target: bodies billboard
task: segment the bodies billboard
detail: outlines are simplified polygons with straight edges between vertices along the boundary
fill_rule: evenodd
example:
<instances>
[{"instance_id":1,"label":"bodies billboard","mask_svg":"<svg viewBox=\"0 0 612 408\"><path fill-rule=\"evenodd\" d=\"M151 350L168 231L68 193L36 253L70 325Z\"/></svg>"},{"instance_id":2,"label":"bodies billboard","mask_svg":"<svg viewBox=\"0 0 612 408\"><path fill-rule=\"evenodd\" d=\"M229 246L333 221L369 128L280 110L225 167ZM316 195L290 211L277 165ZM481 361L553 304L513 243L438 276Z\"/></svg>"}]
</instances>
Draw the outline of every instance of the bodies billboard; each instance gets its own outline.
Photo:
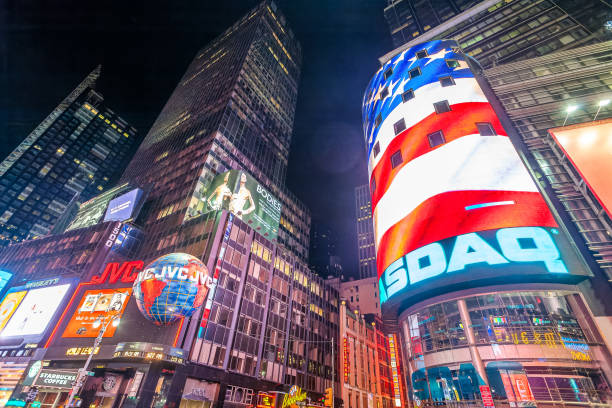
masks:
<instances>
[{"instance_id":1,"label":"bodies billboard","mask_svg":"<svg viewBox=\"0 0 612 408\"><path fill-rule=\"evenodd\" d=\"M281 202L256 180L246 172L239 170L231 170L216 176L207 186L199 182L195 192L191 200L185 221L210 211L228 210L247 223L259 233L268 239L275 240L278 234L281 211Z\"/></svg>"},{"instance_id":2,"label":"bodies billboard","mask_svg":"<svg viewBox=\"0 0 612 408\"><path fill-rule=\"evenodd\" d=\"M607 213L612 217L612 186L608 177L612 172L612 163L610 159L612 150L612 119L607 120L552 129L548 131L580 174Z\"/></svg>"},{"instance_id":3,"label":"bodies billboard","mask_svg":"<svg viewBox=\"0 0 612 408\"><path fill-rule=\"evenodd\" d=\"M532 275L537 280L552 280L581 272L579 264L500 121L455 42L450 40L437 40L415 46L395 56L378 71L370 83L363 102L363 116L366 141L379 279L382 302L407 290L425 290L445 286L450 289L462 283L466 286L488 283L494 278Z\"/></svg>"}]
</instances>

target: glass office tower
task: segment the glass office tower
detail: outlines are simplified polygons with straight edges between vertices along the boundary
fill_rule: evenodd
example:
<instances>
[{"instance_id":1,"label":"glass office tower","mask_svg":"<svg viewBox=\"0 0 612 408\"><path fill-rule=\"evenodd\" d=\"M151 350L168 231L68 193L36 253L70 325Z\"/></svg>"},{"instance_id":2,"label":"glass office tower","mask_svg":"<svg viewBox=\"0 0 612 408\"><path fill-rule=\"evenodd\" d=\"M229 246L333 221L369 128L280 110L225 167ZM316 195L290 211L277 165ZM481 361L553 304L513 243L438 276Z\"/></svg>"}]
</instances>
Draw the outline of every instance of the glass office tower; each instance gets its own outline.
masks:
<instances>
[{"instance_id":1,"label":"glass office tower","mask_svg":"<svg viewBox=\"0 0 612 408\"><path fill-rule=\"evenodd\" d=\"M355 204L357 218L356 221L357 239L359 263L359 279L363 279L376 276L375 251L375 246L372 219L372 211L371 207L370 192L367 184L355 188Z\"/></svg>"},{"instance_id":2,"label":"glass office tower","mask_svg":"<svg viewBox=\"0 0 612 408\"><path fill-rule=\"evenodd\" d=\"M125 166L128 152L136 140L136 130L104 104L104 97L94 90L102 68L98 66L37 126L11 154L0 163L0 245L38 237L48 234L58 219L67 209L71 201L84 201L103 191Z\"/></svg>"},{"instance_id":3,"label":"glass office tower","mask_svg":"<svg viewBox=\"0 0 612 408\"><path fill-rule=\"evenodd\" d=\"M200 215L196 203L203 189L215 175L230 169L242 169L248 172L280 199L284 205L278 241L303 259L307 259L310 218L309 211L284 187L296 103L301 61L301 48L283 17L272 2L262 2L211 43L198 52L155 122L123 176L121 181L130 181L142 185L152 185L149 206L150 214L145 223L151 224L150 235L172 234L172 229Z\"/></svg>"},{"instance_id":4,"label":"glass office tower","mask_svg":"<svg viewBox=\"0 0 612 408\"><path fill-rule=\"evenodd\" d=\"M479 63L485 68L501 63L514 61L547 54L551 52L599 42L610 38L611 33L604 28L605 23L612 18L612 10L607 3L596 0L486 0L389 0L384 12L389 26L395 47L408 48L421 42L436 39L455 39L464 51L477 58Z\"/></svg>"}]
</instances>

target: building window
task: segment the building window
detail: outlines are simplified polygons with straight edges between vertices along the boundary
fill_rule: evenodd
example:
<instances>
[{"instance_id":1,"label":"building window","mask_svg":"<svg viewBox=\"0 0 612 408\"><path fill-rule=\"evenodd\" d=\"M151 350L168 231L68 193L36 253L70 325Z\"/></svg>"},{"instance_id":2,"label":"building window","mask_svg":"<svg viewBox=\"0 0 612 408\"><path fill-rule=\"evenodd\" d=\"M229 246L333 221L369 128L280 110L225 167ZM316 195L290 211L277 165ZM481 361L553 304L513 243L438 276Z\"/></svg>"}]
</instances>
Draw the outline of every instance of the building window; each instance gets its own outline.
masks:
<instances>
[{"instance_id":1,"label":"building window","mask_svg":"<svg viewBox=\"0 0 612 408\"><path fill-rule=\"evenodd\" d=\"M379 127L382 121L382 117L380 113L376 116L376 117L374 125L376 128Z\"/></svg>"},{"instance_id":2,"label":"building window","mask_svg":"<svg viewBox=\"0 0 612 408\"><path fill-rule=\"evenodd\" d=\"M389 92L388 87L386 87L381 91L380 95L380 98L381 100L385 98L389 95Z\"/></svg>"},{"instance_id":3,"label":"building window","mask_svg":"<svg viewBox=\"0 0 612 408\"><path fill-rule=\"evenodd\" d=\"M401 132L406 129L406 125L404 119L402 118L394 124L394 129L395 135L397 135Z\"/></svg>"},{"instance_id":4,"label":"building window","mask_svg":"<svg viewBox=\"0 0 612 408\"><path fill-rule=\"evenodd\" d=\"M401 150L397 150L391 157L391 164L392 168L395 168L400 165L403 161L401 153Z\"/></svg>"},{"instance_id":5,"label":"building window","mask_svg":"<svg viewBox=\"0 0 612 408\"><path fill-rule=\"evenodd\" d=\"M389 67L384 73L384 79L386 80L393 75L393 71L392 67Z\"/></svg>"},{"instance_id":6,"label":"building window","mask_svg":"<svg viewBox=\"0 0 612 408\"><path fill-rule=\"evenodd\" d=\"M494 136L497 134L496 133L491 123L487 122L482 122L480 123L476 123L477 129L481 136Z\"/></svg>"},{"instance_id":7,"label":"building window","mask_svg":"<svg viewBox=\"0 0 612 408\"><path fill-rule=\"evenodd\" d=\"M411 79L412 79L421 75L421 71L420 68L417 67L409 71L409 75Z\"/></svg>"},{"instance_id":8,"label":"building window","mask_svg":"<svg viewBox=\"0 0 612 408\"><path fill-rule=\"evenodd\" d=\"M445 76L447 77L443 77L439 78L439 80L442 86L445 87L455 85L455 82L453 78L449 76Z\"/></svg>"},{"instance_id":9,"label":"building window","mask_svg":"<svg viewBox=\"0 0 612 408\"><path fill-rule=\"evenodd\" d=\"M418 59L422 59L428 57L428 53L427 50L421 50L416 53L416 55Z\"/></svg>"},{"instance_id":10,"label":"building window","mask_svg":"<svg viewBox=\"0 0 612 408\"><path fill-rule=\"evenodd\" d=\"M373 151L374 157L378 157L377 156L380 152L380 146L378 141L374 144Z\"/></svg>"},{"instance_id":11,"label":"building window","mask_svg":"<svg viewBox=\"0 0 612 408\"><path fill-rule=\"evenodd\" d=\"M449 112L451 109L447 100L442 101L438 102L437 102L433 104L436 112L438 114Z\"/></svg>"},{"instance_id":12,"label":"building window","mask_svg":"<svg viewBox=\"0 0 612 408\"><path fill-rule=\"evenodd\" d=\"M428 136L429 143L432 148L445 143L445 139L442 131L441 130L430 134Z\"/></svg>"},{"instance_id":13,"label":"building window","mask_svg":"<svg viewBox=\"0 0 612 408\"><path fill-rule=\"evenodd\" d=\"M414 98L415 97L414 92L412 89L409 89L402 94L402 101L405 102Z\"/></svg>"},{"instance_id":14,"label":"building window","mask_svg":"<svg viewBox=\"0 0 612 408\"><path fill-rule=\"evenodd\" d=\"M459 62L457 60L451 59L447 59L449 60L445 60L446 63L449 68L455 68L459 67Z\"/></svg>"}]
</instances>

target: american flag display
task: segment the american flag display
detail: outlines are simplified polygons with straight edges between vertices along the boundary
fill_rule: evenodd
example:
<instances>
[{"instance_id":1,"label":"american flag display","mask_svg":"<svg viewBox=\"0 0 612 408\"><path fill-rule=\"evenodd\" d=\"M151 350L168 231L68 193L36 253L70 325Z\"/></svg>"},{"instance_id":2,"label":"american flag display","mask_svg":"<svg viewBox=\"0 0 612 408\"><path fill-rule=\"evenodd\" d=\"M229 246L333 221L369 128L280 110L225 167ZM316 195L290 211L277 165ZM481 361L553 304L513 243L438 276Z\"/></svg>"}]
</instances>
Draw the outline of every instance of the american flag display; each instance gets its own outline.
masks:
<instances>
[{"instance_id":1,"label":"american flag display","mask_svg":"<svg viewBox=\"0 0 612 408\"><path fill-rule=\"evenodd\" d=\"M402 52L383 65L371 80L363 100L363 120L366 143L379 279L391 264L410 252L434 242L473 232L528 226L557 227L556 222L465 59L453 40L437 40L415 46Z\"/></svg>"}]
</instances>

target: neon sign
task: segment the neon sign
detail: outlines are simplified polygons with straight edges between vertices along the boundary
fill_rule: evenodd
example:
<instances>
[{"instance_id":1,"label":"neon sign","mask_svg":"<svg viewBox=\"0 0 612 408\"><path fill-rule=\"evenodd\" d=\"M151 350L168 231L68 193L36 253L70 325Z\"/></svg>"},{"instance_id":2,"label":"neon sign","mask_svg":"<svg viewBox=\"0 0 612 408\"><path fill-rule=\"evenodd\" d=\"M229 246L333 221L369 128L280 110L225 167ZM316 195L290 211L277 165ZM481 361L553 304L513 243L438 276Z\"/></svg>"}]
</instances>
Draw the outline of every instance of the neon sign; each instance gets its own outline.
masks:
<instances>
[{"instance_id":1,"label":"neon sign","mask_svg":"<svg viewBox=\"0 0 612 408\"><path fill-rule=\"evenodd\" d=\"M349 384L350 368L350 359L349 361L350 353L350 349L347 337L344 337L343 341L344 363L344 382Z\"/></svg>"},{"instance_id":2,"label":"neon sign","mask_svg":"<svg viewBox=\"0 0 612 408\"><path fill-rule=\"evenodd\" d=\"M100 284L108 281L108 283L113 284L117 282L121 278L120 282L127 283L132 283L136 280L138 273L144 266L144 262L139 260L140 261L134 261L124 262L120 265L119 263L108 263L103 271L100 275L96 275L91 278L90 283L96 284Z\"/></svg>"},{"instance_id":3,"label":"neon sign","mask_svg":"<svg viewBox=\"0 0 612 408\"><path fill-rule=\"evenodd\" d=\"M486 234L494 236L486 240L483 233L474 232L460 235L450 242L435 242L413 250L391 264L384 272L380 279L379 284L381 292L381 302L385 301L410 286L432 278L461 273L473 266L485 265L492 266L515 264L533 263L544 267L544 272L566 274L570 272L561 258L560 252L550 233L543 227L517 227L499 229ZM558 233L557 229L551 229L552 234Z\"/></svg>"},{"instance_id":4,"label":"neon sign","mask_svg":"<svg viewBox=\"0 0 612 408\"><path fill-rule=\"evenodd\" d=\"M290 388L289 393L284 395L282 404L282 408L286 408L290 407L297 408L297 402L304 401L307 397L307 393L303 391L300 387L295 385Z\"/></svg>"},{"instance_id":5,"label":"neon sign","mask_svg":"<svg viewBox=\"0 0 612 408\"><path fill-rule=\"evenodd\" d=\"M388 336L389 350L391 366L393 386L394 396L394 401L395 407L401 407L401 397L399 376L396 346L396 340L394 334L389 334Z\"/></svg>"}]
</instances>

